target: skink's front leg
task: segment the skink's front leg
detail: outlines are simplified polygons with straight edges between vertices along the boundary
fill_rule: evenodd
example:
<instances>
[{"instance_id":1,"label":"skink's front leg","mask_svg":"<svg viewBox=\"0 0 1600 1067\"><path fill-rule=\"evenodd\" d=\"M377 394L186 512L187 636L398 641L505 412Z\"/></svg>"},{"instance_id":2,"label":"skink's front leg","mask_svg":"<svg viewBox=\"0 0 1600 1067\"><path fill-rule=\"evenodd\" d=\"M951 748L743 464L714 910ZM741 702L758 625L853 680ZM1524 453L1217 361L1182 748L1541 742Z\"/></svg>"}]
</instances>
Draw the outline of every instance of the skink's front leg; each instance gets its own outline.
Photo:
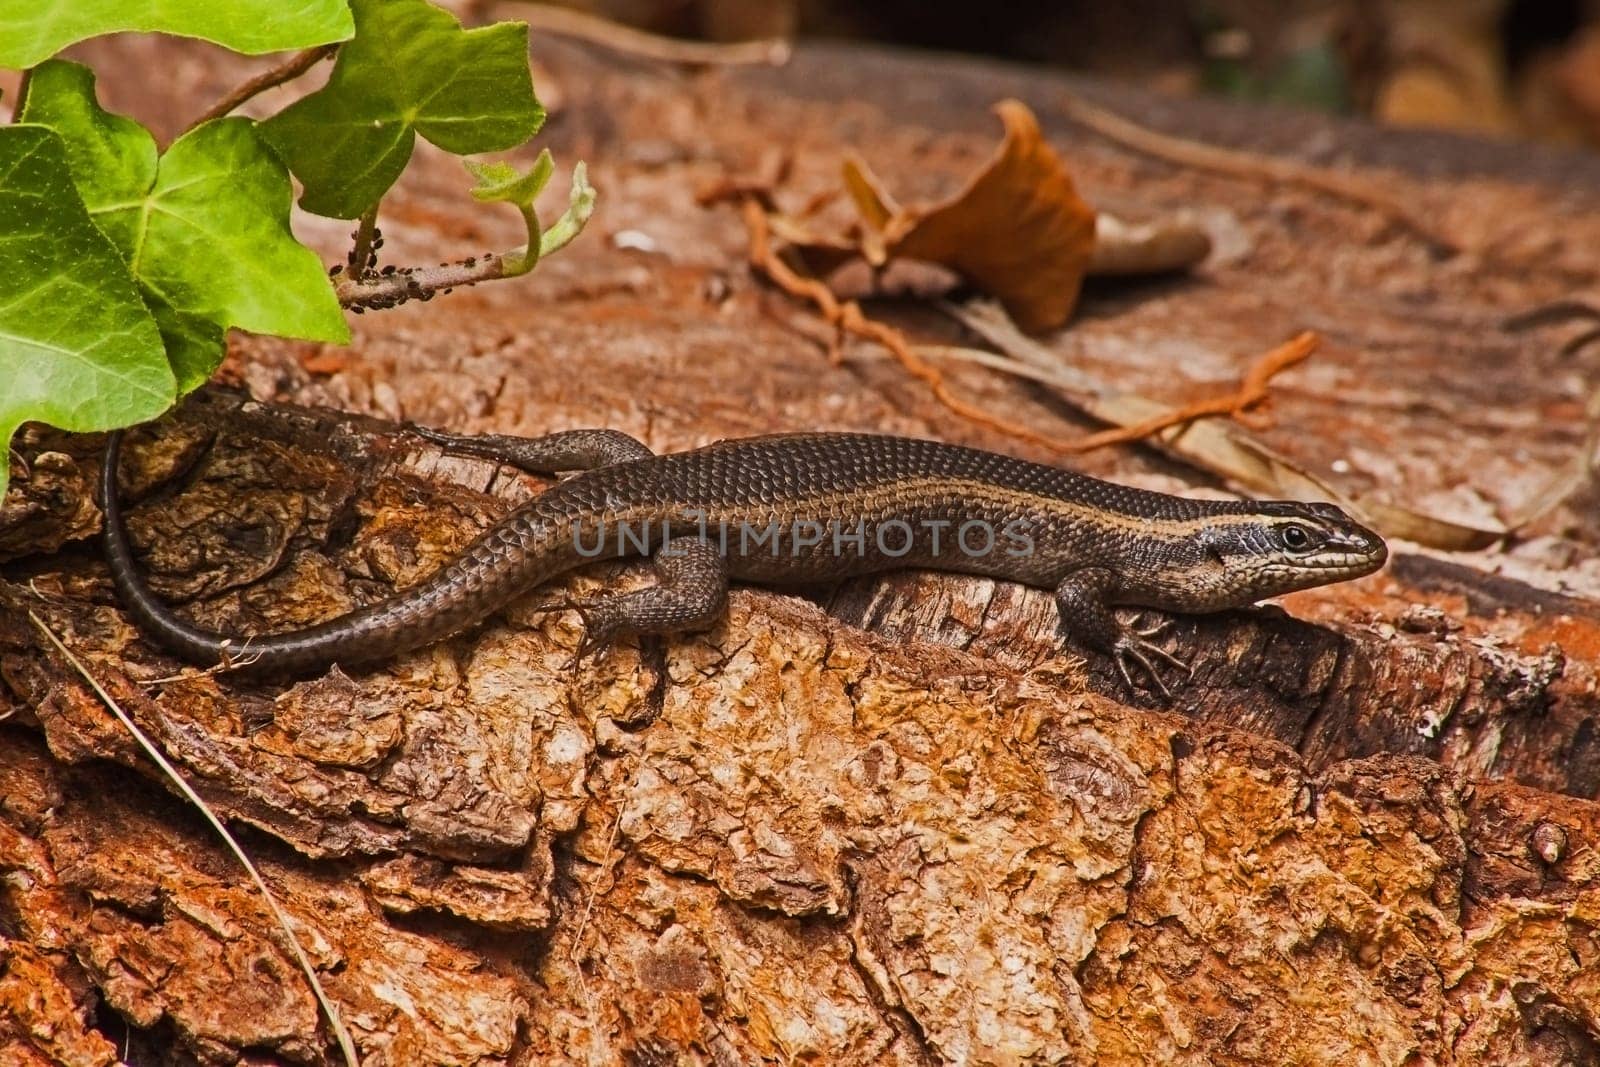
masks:
<instances>
[{"instance_id":1,"label":"skink's front leg","mask_svg":"<svg viewBox=\"0 0 1600 1067\"><path fill-rule=\"evenodd\" d=\"M1188 673L1193 673L1188 665L1150 640L1148 636L1122 626L1107 604L1117 579L1114 573L1103 568L1086 568L1070 575L1056 588L1055 597L1063 624L1078 639L1111 655L1129 691L1136 690L1129 668L1129 663L1137 664L1164 699L1171 701L1171 694L1151 660L1152 656Z\"/></svg>"}]
</instances>

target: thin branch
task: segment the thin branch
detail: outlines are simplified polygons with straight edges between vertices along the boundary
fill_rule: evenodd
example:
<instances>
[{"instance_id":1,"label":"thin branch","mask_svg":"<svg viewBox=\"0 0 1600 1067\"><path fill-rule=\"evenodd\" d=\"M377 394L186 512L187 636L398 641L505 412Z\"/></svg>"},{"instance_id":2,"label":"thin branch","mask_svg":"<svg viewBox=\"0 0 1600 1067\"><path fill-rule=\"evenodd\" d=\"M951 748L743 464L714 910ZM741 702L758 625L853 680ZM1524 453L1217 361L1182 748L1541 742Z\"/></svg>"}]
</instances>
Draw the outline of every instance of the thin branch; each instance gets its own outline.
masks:
<instances>
[{"instance_id":1,"label":"thin branch","mask_svg":"<svg viewBox=\"0 0 1600 1067\"><path fill-rule=\"evenodd\" d=\"M1074 96L1065 96L1061 104L1068 117L1108 139L1139 152L1185 166L1261 182L1296 185L1376 211L1424 241L1434 250L1449 256L1461 252L1460 245L1417 217L1412 211L1361 179L1295 161L1217 147L1153 131L1131 120Z\"/></svg>"},{"instance_id":2,"label":"thin branch","mask_svg":"<svg viewBox=\"0 0 1600 1067\"><path fill-rule=\"evenodd\" d=\"M29 618L101 699L149 757L203 815L246 870L273 913L332 1028L347 1067L359 1067L359 1061L352 1040L335 1007L323 988L285 913L254 864L216 815L159 749L78 658L31 608Z\"/></svg>"},{"instance_id":3,"label":"thin branch","mask_svg":"<svg viewBox=\"0 0 1600 1067\"><path fill-rule=\"evenodd\" d=\"M780 66L787 62L792 51L792 44L784 38L769 38L733 43L691 41L657 35L577 10L542 3L517 5L516 16L532 29L598 44L618 52L647 59L696 65L763 65Z\"/></svg>"},{"instance_id":4,"label":"thin branch","mask_svg":"<svg viewBox=\"0 0 1600 1067\"><path fill-rule=\"evenodd\" d=\"M290 81L311 69L319 61L334 54L339 46L335 43L301 51L284 63L245 82L215 104L185 128L185 133L208 121L226 116L251 98L266 90Z\"/></svg>"},{"instance_id":5,"label":"thin branch","mask_svg":"<svg viewBox=\"0 0 1600 1067\"><path fill-rule=\"evenodd\" d=\"M1266 400L1266 383L1271 376L1306 358L1315 342L1315 334L1305 332L1260 356L1247 373L1238 390L1234 393L1163 411L1079 438L1073 444L1073 451L1084 451L1148 438L1174 428L1185 426L1200 418L1228 415L1237 416L1251 405ZM983 366L1011 375L1072 392L1082 391L1082 379L1047 368L1033 366L1010 357L963 347L935 345L917 345L915 350L925 355ZM1086 410L1093 417L1111 421L1102 409Z\"/></svg>"}]
</instances>

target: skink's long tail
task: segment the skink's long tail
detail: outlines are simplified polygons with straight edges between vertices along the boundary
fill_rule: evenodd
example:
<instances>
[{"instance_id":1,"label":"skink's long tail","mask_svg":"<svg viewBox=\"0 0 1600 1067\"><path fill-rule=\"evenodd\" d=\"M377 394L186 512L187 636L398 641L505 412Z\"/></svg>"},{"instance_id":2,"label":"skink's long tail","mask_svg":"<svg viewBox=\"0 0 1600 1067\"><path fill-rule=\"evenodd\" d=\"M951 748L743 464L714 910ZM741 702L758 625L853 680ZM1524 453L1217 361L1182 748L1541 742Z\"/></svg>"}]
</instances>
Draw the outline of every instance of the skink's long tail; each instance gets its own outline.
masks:
<instances>
[{"instance_id":1,"label":"skink's long tail","mask_svg":"<svg viewBox=\"0 0 1600 1067\"><path fill-rule=\"evenodd\" d=\"M126 609L144 631L186 660L206 665L228 661L254 673L299 673L335 662L351 664L376 660L436 641L471 624L533 586L588 561L573 551L571 529L559 506L538 499L511 518L487 530L461 554L419 584L379 602L303 630L258 636L230 635L197 627L180 618L155 594L141 574L128 542L117 494L117 474L122 434L110 434L101 475L101 498L104 515L104 546L113 582Z\"/></svg>"}]
</instances>

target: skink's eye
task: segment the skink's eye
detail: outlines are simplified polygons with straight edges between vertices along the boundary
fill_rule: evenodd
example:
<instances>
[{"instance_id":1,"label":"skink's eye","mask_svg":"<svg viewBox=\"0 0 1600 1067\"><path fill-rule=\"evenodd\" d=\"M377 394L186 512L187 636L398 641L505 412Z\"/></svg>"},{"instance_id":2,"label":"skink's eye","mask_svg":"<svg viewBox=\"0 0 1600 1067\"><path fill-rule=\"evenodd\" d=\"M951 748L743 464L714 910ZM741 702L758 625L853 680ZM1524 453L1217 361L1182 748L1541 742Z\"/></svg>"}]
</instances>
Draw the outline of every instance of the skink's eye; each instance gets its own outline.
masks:
<instances>
[{"instance_id":1,"label":"skink's eye","mask_svg":"<svg viewBox=\"0 0 1600 1067\"><path fill-rule=\"evenodd\" d=\"M1308 550L1311 546L1311 536L1304 527L1297 525L1287 525L1280 528L1279 536L1284 547L1291 552L1302 552Z\"/></svg>"}]
</instances>

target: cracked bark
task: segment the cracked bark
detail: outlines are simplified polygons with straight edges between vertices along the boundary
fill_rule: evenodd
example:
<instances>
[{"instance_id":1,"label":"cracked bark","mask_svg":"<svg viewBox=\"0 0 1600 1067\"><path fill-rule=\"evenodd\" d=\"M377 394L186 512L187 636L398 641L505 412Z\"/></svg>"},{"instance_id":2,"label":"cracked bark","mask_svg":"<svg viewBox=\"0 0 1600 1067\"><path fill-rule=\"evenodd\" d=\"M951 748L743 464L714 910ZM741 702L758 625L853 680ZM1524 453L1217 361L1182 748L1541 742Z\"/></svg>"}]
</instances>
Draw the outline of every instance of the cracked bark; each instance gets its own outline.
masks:
<instances>
[{"instance_id":1,"label":"cracked bark","mask_svg":"<svg viewBox=\"0 0 1600 1067\"><path fill-rule=\"evenodd\" d=\"M26 620L35 610L70 643L235 827L279 894L370 1063L717 1062L1587 1063L1597 1055L1600 741L1594 733L1600 613L1580 560L1565 593L1542 581L1532 554L1445 561L1401 550L1388 574L1262 609L1178 622L1173 646L1198 664L1172 710L1125 706L1109 664L1062 644L1048 593L961 576L902 574L794 595L735 588L727 620L707 633L622 645L570 675L575 620L536 609L575 592L644 581L635 569L605 566L529 597L468 633L371 670L254 684L177 672L118 612L92 546L94 441L30 430L23 507L0 524L0 781L0 1040L24 1062L111 1063L123 1041L147 1060L168 1046L204 1060L322 1061L333 1051L277 932L234 866ZM815 52L787 72L710 75L665 92L627 65L562 49L540 58L582 92L550 124L563 160L582 151L608 183L606 224L671 233L673 257L643 257L589 238L542 266L533 291L480 292L364 320L348 368L310 375L304 346L244 339L226 372L273 405L211 390L127 450L131 529L160 589L208 625L301 626L414 581L543 482L435 452L374 415L514 432L602 423L640 434L660 449L793 426L884 429L1007 447L951 420L866 351L837 371L763 309L772 301L740 272L738 223L687 202L712 158L734 167L776 127L793 135L801 191L815 191L847 144L872 145L878 171L955 182L988 147L980 100L1021 91L1046 115L1052 79L927 60ZM1535 342L1490 336L1483 309L1546 298L1600 241L1593 215L1538 194L1542 162L1461 147L1429 181L1387 174L1469 238L1488 226L1501 255L1539 248L1546 263L1431 262L1394 235L1367 236L1338 204L1261 192L1137 160L1055 128L1101 202L1204 203L1238 252L1197 282L1091 293L1082 322L1051 343L1160 396L1174 367L1131 352L1126 336L1186 346L1197 378L1228 378L1234 359L1311 318L1339 327L1318 393L1281 395L1282 448L1313 464L1342 441L1403 453L1395 464L1351 451L1416 498L1465 480L1493 493L1505 448L1441 433L1439 414L1475 413L1533 457L1555 457L1583 428L1558 402L1559 371ZM398 255L463 238L448 161L425 159L385 208L387 247ZM1086 469L1171 490L1194 472L1131 452L1085 458ZM1060 419L1034 392L962 373L961 387L1023 420ZM232 76L179 62L167 88L173 106ZM1340 129L1353 158L1375 165L1409 139ZM1562 515L1563 539L1592 558L1594 516ZM1232 110L1170 104L1226 139ZM1441 349L1477 368L1440 384ZM1249 130L1270 142L1305 120L1272 119Z\"/></svg>"}]
</instances>

